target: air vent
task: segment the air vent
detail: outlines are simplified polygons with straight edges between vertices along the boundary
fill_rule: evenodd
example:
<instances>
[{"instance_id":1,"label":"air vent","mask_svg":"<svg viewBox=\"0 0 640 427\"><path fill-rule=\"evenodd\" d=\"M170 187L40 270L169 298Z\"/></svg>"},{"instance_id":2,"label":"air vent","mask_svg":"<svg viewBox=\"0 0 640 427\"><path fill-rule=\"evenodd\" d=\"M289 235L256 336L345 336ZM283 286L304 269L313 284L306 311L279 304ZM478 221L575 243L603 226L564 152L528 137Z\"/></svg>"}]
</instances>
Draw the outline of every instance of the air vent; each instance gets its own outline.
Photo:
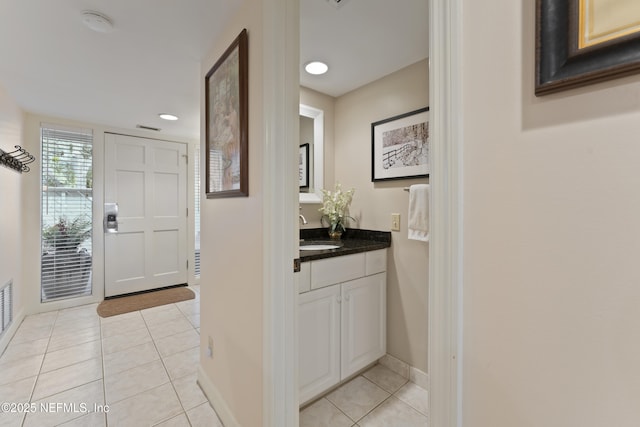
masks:
<instances>
[{"instance_id":1,"label":"air vent","mask_svg":"<svg viewBox=\"0 0 640 427\"><path fill-rule=\"evenodd\" d=\"M11 280L0 289L0 337L6 331L11 323L13 318L12 295L12 281Z\"/></svg>"},{"instance_id":2,"label":"air vent","mask_svg":"<svg viewBox=\"0 0 640 427\"><path fill-rule=\"evenodd\" d=\"M140 129L149 130L158 132L162 129L159 128L148 126L138 124L138 125L135 126Z\"/></svg>"},{"instance_id":3,"label":"air vent","mask_svg":"<svg viewBox=\"0 0 640 427\"><path fill-rule=\"evenodd\" d=\"M347 1L348 0L326 0L326 1L337 9L338 8L342 7Z\"/></svg>"}]
</instances>

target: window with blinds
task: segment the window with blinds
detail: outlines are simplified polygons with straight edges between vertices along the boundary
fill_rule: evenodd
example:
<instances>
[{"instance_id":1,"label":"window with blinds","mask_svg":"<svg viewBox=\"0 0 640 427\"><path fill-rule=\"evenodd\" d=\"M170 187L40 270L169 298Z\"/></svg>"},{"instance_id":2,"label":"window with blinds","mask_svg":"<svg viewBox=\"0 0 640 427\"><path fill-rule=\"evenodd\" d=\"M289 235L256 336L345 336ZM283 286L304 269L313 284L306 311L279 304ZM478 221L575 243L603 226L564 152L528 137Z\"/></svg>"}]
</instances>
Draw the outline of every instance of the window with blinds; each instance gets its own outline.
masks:
<instances>
[{"instance_id":1,"label":"window with blinds","mask_svg":"<svg viewBox=\"0 0 640 427\"><path fill-rule=\"evenodd\" d=\"M44 302L88 295L92 294L92 202L93 194L92 159L93 137L92 130L71 128L44 124L41 126L42 168L41 247L42 251L41 270L41 299Z\"/></svg>"},{"instance_id":2,"label":"window with blinds","mask_svg":"<svg viewBox=\"0 0 640 427\"><path fill-rule=\"evenodd\" d=\"M200 167L200 149L196 148L194 165L195 171L195 181L194 185L195 189L195 204L194 208L195 234L195 260L194 275L199 278L200 274L200 195L201 184Z\"/></svg>"}]
</instances>

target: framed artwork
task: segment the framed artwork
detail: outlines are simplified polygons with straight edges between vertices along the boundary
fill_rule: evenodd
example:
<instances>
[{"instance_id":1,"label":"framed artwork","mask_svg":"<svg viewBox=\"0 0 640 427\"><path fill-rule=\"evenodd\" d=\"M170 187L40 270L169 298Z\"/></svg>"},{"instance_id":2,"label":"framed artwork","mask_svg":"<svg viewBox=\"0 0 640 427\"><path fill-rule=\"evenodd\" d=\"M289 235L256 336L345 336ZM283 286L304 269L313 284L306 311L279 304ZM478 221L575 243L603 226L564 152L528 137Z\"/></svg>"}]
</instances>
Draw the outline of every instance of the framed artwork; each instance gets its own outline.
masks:
<instances>
[{"instance_id":1,"label":"framed artwork","mask_svg":"<svg viewBox=\"0 0 640 427\"><path fill-rule=\"evenodd\" d=\"M309 142L304 144L300 145L299 160L299 185L301 189L305 189L309 188L309 152L310 146Z\"/></svg>"},{"instance_id":2,"label":"framed artwork","mask_svg":"<svg viewBox=\"0 0 640 427\"><path fill-rule=\"evenodd\" d=\"M539 96L640 72L640 2L624 0L536 0L536 69L535 94Z\"/></svg>"},{"instance_id":3,"label":"framed artwork","mask_svg":"<svg viewBox=\"0 0 640 427\"><path fill-rule=\"evenodd\" d=\"M245 28L207 74L205 79L206 155L205 189L207 198L236 197L248 197L248 49L247 32Z\"/></svg>"},{"instance_id":4,"label":"framed artwork","mask_svg":"<svg viewBox=\"0 0 640 427\"><path fill-rule=\"evenodd\" d=\"M371 124L372 142L372 181L376 181L422 177L427 177L430 172L429 119L429 107L427 107L383 120Z\"/></svg>"}]
</instances>

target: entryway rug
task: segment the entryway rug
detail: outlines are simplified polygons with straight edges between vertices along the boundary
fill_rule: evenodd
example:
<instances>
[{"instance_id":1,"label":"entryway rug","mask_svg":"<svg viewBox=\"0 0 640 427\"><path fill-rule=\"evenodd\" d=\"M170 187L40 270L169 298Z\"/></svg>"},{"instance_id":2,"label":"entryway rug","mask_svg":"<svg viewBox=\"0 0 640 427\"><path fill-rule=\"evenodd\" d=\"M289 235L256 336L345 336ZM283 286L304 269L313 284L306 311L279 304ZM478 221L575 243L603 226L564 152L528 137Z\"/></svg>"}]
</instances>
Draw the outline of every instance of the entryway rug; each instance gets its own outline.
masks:
<instances>
[{"instance_id":1,"label":"entryway rug","mask_svg":"<svg viewBox=\"0 0 640 427\"><path fill-rule=\"evenodd\" d=\"M192 290L185 287L172 288L115 298L103 301L97 306L97 314L103 318L126 313L187 300L196 298Z\"/></svg>"}]
</instances>

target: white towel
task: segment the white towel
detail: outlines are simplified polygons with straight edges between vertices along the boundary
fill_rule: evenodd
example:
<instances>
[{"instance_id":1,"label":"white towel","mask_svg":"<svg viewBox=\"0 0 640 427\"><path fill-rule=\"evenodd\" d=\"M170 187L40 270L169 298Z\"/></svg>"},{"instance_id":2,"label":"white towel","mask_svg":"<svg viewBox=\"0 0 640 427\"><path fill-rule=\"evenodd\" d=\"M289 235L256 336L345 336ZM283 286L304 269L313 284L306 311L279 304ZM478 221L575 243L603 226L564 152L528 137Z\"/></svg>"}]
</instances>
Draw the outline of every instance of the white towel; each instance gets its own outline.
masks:
<instances>
[{"instance_id":1,"label":"white towel","mask_svg":"<svg viewBox=\"0 0 640 427\"><path fill-rule=\"evenodd\" d=\"M411 185L409 191L408 231L408 238L410 239L428 242L429 240L429 202L430 184L418 184L416 185Z\"/></svg>"}]
</instances>

